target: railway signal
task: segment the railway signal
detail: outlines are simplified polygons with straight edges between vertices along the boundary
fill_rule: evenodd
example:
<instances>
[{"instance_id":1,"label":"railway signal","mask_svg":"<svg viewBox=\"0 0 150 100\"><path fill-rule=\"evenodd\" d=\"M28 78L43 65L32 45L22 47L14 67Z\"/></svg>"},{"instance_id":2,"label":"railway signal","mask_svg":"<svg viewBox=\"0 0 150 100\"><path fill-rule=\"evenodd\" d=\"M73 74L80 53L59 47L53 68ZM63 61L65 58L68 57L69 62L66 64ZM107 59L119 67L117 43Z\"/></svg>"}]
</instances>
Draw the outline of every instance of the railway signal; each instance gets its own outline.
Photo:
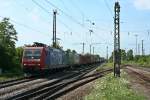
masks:
<instances>
[{"instance_id":1,"label":"railway signal","mask_svg":"<svg viewBox=\"0 0 150 100\"><path fill-rule=\"evenodd\" d=\"M115 10L114 25L114 76L119 77L120 77L120 72L121 58L120 42L120 5L118 1L116 2L115 3Z\"/></svg>"},{"instance_id":2,"label":"railway signal","mask_svg":"<svg viewBox=\"0 0 150 100\"><path fill-rule=\"evenodd\" d=\"M93 32L93 30L91 29L89 31L90 33L90 37Z\"/></svg>"},{"instance_id":3,"label":"railway signal","mask_svg":"<svg viewBox=\"0 0 150 100\"><path fill-rule=\"evenodd\" d=\"M86 43L82 42L84 43L74 43L77 45L82 45L82 54L84 54L85 48Z\"/></svg>"}]
</instances>

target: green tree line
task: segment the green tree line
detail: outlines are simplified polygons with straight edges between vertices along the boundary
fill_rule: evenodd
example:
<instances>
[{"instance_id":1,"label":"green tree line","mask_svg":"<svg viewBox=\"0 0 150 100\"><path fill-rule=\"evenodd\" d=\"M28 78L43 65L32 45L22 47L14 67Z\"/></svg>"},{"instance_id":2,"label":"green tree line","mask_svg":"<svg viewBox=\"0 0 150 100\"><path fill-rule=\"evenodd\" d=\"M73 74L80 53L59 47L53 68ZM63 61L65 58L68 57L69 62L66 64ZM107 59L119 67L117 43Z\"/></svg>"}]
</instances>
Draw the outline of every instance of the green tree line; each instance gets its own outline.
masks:
<instances>
[{"instance_id":1,"label":"green tree line","mask_svg":"<svg viewBox=\"0 0 150 100\"><path fill-rule=\"evenodd\" d=\"M0 68L1 68L3 72L15 72L20 70L21 68L21 60L23 49L22 47L21 47L16 48L15 45L17 40L18 42L17 34L16 29L15 31L14 25L10 23L8 18L4 18L4 20L3 18L1 22L0 20Z\"/></svg>"},{"instance_id":2,"label":"green tree line","mask_svg":"<svg viewBox=\"0 0 150 100\"><path fill-rule=\"evenodd\" d=\"M122 49L121 52L121 62L124 63L130 63L144 66L150 66L150 55L133 55L133 50L131 49L127 51L126 51ZM109 59L109 62L113 62L113 51L112 54Z\"/></svg>"}]
</instances>

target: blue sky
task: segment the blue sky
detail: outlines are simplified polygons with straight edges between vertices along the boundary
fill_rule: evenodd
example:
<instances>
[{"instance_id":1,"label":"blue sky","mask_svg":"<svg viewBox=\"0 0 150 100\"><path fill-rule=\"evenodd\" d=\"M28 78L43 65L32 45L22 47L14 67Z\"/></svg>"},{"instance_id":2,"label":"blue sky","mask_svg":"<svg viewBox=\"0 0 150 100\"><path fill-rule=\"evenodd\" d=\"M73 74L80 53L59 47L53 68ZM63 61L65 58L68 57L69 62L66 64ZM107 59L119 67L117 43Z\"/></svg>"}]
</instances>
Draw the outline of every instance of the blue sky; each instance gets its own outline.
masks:
<instances>
[{"instance_id":1,"label":"blue sky","mask_svg":"<svg viewBox=\"0 0 150 100\"><path fill-rule=\"evenodd\" d=\"M86 43L85 48L85 52L89 52L89 44L94 43L103 43L98 45L93 45L95 48L95 52L105 57L106 55L106 46L109 45L109 56L113 49L113 45L111 45L113 42L113 24L114 6L115 0L47 0L59 8L57 16L57 37L61 39L60 43L66 50L67 48L74 49L81 54L82 50L82 45L79 45L79 43L84 42ZM15 44L18 46L22 46L25 44L31 44L35 41L41 42L50 45L52 42L52 20L53 9L57 9L56 8L47 3L46 0L34 0L38 3L45 9L50 13L46 12L38 6L31 0L0 0L0 16L9 18L21 24L26 25L25 27L21 25L14 23L16 22L11 21L15 26L18 33L18 42ZM150 31L150 0L120 0L121 10L121 48L126 50L131 49L135 50L135 34L138 34L138 43L141 44L141 40L144 39L145 49L145 53L148 54L150 53L150 34L147 33ZM89 29L93 29L94 33L90 36ZM92 25L91 22L95 22L95 25ZM0 21L2 18L0 17Z\"/></svg>"}]
</instances>

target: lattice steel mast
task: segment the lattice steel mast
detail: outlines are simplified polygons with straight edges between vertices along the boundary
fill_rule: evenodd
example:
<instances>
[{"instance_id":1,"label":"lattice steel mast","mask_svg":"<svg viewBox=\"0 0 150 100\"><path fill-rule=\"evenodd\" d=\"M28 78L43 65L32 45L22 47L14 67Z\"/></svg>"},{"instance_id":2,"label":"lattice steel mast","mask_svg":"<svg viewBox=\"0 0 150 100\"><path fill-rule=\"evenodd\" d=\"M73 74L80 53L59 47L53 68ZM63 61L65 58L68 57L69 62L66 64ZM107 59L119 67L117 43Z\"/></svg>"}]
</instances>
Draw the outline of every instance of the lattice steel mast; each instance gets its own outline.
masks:
<instances>
[{"instance_id":1,"label":"lattice steel mast","mask_svg":"<svg viewBox=\"0 0 150 100\"><path fill-rule=\"evenodd\" d=\"M56 48L56 18L57 10L54 10L53 13L53 47Z\"/></svg>"},{"instance_id":2,"label":"lattice steel mast","mask_svg":"<svg viewBox=\"0 0 150 100\"><path fill-rule=\"evenodd\" d=\"M120 42L120 5L118 1L116 2L115 3L115 9L114 7L115 11L114 24L114 76L120 77L120 72L121 58Z\"/></svg>"}]
</instances>

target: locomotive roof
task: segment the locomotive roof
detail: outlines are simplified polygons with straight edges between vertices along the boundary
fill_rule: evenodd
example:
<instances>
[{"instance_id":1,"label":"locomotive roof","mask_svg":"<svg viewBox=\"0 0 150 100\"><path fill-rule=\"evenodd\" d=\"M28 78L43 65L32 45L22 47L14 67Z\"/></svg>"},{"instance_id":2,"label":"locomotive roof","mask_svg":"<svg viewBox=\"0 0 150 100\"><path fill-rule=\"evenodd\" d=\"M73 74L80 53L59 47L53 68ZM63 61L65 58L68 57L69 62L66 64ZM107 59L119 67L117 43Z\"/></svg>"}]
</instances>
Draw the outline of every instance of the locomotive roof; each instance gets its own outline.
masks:
<instances>
[{"instance_id":1,"label":"locomotive roof","mask_svg":"<svg viewBox=\"0 0 150 100\"><path fill-rule=\"evenodd\" d=\"M25 49L43 49L45 47L25 47Z\"/></svg>"}]
</instances>

